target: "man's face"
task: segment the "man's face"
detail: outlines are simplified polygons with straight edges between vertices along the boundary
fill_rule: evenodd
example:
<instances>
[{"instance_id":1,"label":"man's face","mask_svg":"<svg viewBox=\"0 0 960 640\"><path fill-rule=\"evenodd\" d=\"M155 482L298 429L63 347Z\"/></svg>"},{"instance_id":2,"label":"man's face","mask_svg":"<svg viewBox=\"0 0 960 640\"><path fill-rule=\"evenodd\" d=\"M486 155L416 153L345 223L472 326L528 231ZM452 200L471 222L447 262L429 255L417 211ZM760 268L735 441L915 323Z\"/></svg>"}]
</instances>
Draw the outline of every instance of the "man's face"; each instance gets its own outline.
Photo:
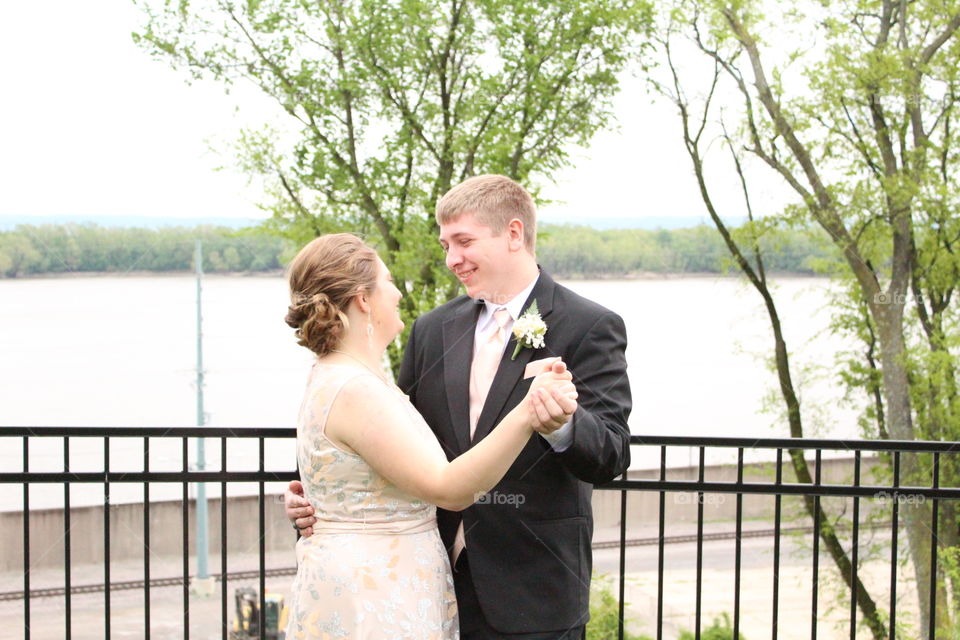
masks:
<instances>
[{"instance_id":1,"label":"man's face","mask_svg":"<svg viewBox=\"0 0 960 640\"><path fill-rule=\"evenodd\" d=\"M488 300L501 305L509 282L515 255L510 250L509 234L505 232L495 236L491 228L478 223L472 213L465 213L454 220L440 225L440 235L439 240L446 253L446 265L458 278L471 298Z\"/></svg>"}]
</instances>

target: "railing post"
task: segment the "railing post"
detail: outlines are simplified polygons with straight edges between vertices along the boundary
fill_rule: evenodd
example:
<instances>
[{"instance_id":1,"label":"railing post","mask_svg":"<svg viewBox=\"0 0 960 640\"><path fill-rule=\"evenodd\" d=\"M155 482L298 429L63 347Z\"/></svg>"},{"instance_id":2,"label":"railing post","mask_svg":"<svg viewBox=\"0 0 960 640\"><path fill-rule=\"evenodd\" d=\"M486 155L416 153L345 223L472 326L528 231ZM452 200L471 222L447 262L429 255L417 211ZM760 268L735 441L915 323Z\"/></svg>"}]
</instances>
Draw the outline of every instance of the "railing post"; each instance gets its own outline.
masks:
<instances>
[{"instance_id":1,"label":"railing post","mask_svg":"<svg viewBox=\"0 0 960 640\"><path fill-rule=\"evenodd\" d=\"M937 559L938 555L938 513L939 501L936 497L932 499L931 546L930 586L929 639L934 640L936 631L936 616L938 573ZM940 453L936 451L933 455L932 488L939 488L939 475Z\"/></svg>"},{"instance_id":2,"label":"railing post","mask_svg":"<svg viewBox=\"0 0 960 640\"><path fill-rule=\"evenodd\" d=\"M23 574L24 596L24 640L30 640L31 617L30 582L30 515L29 492L29 483L23 483L23 490ZM29 472L29 436L23 436L22 459L22 468L25 473Z\"/></svg>"},{"instance_id":3,"label":"railing post","mask_svg":"<svg viewBox=\"0 0 960 640\"><path fill-rule=\"evenodd\" d=\"M851 540L851 581L850 624L850 640L855 640L857 625L858 577L859 547L859 527L860 497L855 495L853 499L853 516ZM855 453L854 482L854 488L859 488L861 480L861 453L858 449Z\"/></svg>"},{"instance_id":4,"label":"railing post","mask_svg":"<svg viewBox=\"0 0 960 640\"><path fill-rule=\"evenodd\" d=\"M817 640L818 592L819 566L819 550L821 521L820 516L821 502L820 495L814 497L813 549L812 553L813 557L812 575L811 630L811 640ZM820 449L816 449L816 454L815 485L821 485L822 453Z\"/></svg>"},{"instance_id":5,"label":"railing post","mask_svg":"<svg viewBox=\"0 0 960 640\"><path fill-rule=\"evenodd\" d=\"M703 553L704 491L697 491L697 520L696 585L695 626L695 640L700 640L702 631L702 581ZM699 449L698 466L698 484L703 485L705 478L705 449L702 445Z\"/></svg>"},{"instance_id":6,"label":"railing post","mask_svg":"<svg viewBox=\"0 0 960 640\"><path fill-rule=\"evenodd\" d=\"M228 608L227 533L227 482L223 480L221 484L220 507L220 523L221 583L222 640L227 640L228 618L227 612ZM221 471L225 473L227 469L227 441L226 437L221 437Z\"/></svg>"},{"instance_id":7,"label":"railing post","mask_svg":"<svg viewBox=\"0 0 960 640\"><path fill-rule=\"evenodd\" d=\"M733 640L739 640L741 582L742 534L742 529L743 493L738 491L736 495L736 522L735 545L735 574L734 615ZM744 447L738 447L737 470L737 484L742 486L743 480L743 465Z\"/></svg>"},{"instance_id":8,"label":"railing post","mask_svg":"<svg viewBox=\"0 0 960 640\"><path fill-rule=\"evenodd\" d=\"M666 491L660 490L658 537L658 583L657 606L657 640L663 640L663 622L664 584L664 569L665 551L664 546L665 524L665 499ZM665 482L666 478L666 453L667 449L665 445L661 447L660 472L660 483Z\"/></svg>"},{"instance_id":9,"label":"railing post","mask_svg":"<svg viewBox=\"0 0 960 640\"><path fill-rule=\"evenodd\" d=\"M779 610L779 577L780 555L781 515L782 494L778 492L775 497L774 548L773 585L772 622L771 639L777 640L778 636ZM783 449L778 447L776 457L776 481L777 489L782 483Z\"/></svg>"},{"instance_id":10,"label":"railing post","mask_svg":"<svg viewBox=\"0 0 960 640\"><path fill-rule=\"evenodd\" d=\"M889 630L889 640L896 640L896 610L897 588L896 580L897 574L899 511L899 494L897 490L900 483L900 451L894 451L894 469L892 498L893 502L892 509L891 554L890 563L891 567L890 586L890 607Z\"/></svg>"},{"instance_id":11,"label":"railing post","mask_svg":"<svg viewBox=\"0 0 960 640\"><path fill-rule=\"evenodd\" d=\"M150 569L150 497L149 482L144 481L143 486L143 493L144 497L143 514L144 558L144 634L145 640L150 640L151 634ZM144 472L149 472L150 468L149 449L149 437L143 437L143 466Z\"/></svg>"},{"instance_id":12,"label":"railing post","mask_svg":"<svg viewBox=\"0 0 960 640\"><path fill-rule=\"evenodd\" d=\"M618 634L618 640L623 640L624 636L625 616L625 577L626 533L627 501L627 490L621 490L620 511L620 532L619 575ZM628 470L625 470L622 476L622 480L629 480Z\"/></svg>"},{"instance_id":13,"label":"railing post","mask_svg":"<svg viewBox=\"0 0 960 640\"><path fill-rule=\"evenodd\" d=\"M71 527L70 492L70 482L68 478L64 483L64 557L65 579L65 636L67 640L72 638L71 561ZM69 446L69 436L64 436L63 441L64 465L64 472L69 473L70 469Z\"/></svg>"},{"instance_id":14,"label":"railing post","mask_svg":"<svg viewBox=\"0 0 960 640\"><path fill-rule=\"evenodd\" d=\"M105 639L109 640L111 635L110 617L111 611L111 601L110 584L111 580L110 565L110 509L111 505L110 494L109 472L110 468L109 461L110 457L109 442L109 435L103 438L104 474L104 512L103 516L104 530L104 598L105 608L104 615Z\"/></svg>"},{"instance_id":15,"label":"railing post","mask_svg":"<svg viewBox=\"0 0 960 640\"><path fill-rule=\"evenodd\" d=\"M183 480L182 485L182 593L184 640L189 640L189 582L189 506L188 475L188 437L182 437L181 451Z\"/></svg>"},{"instance_id":16,"label":"railing post","mask_svg":"<svg viewBox=\"0 0 960 640\"><path fill-rule=\"evenodd\" d=\"M265 553L265 481L259 480L259 499L258 503L259 513L259 602L259 640L266 640L265 630L266 616ZM259 470L262 475L265 469L265 442L262 436L259 440Z\"/></svg>"}]
</instances>

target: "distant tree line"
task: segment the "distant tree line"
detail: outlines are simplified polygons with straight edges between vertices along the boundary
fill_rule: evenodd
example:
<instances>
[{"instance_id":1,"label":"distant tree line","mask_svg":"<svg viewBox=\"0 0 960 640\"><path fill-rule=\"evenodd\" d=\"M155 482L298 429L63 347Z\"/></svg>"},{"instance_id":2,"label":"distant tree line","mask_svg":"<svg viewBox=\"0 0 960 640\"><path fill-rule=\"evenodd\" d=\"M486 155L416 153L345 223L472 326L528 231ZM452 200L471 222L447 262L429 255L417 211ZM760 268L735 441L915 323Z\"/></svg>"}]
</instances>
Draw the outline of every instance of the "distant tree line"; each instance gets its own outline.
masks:
<instances>
[{"instance_id":1,"label":"distant tree line","mask_svg":"<svg viewBox=\"0 0 960 640\"><path fill-rule=\"evenodd\" d=\"M0 232L0 277L9 278L30 275L87 272L172 272L193 270L195 239L202 239L205 271L215 273L268 271L282 269L296 249L289 240L256 230L237 230L224 227L110 228L93 225L20 225L12 231ZM596 230L589 227L547 224L540 227L538 245L538 262L553 274L562 277L621 277L647 273L723 273L726 269L727 252L713 227L702 226L672 230ZM803 230L788 230L764 235L768 269L777 272L812 274L817 260L829 257L829 246L817 234Z\"/></svg>"},{"instance_id":2,"label":"distant tree line","mask_svg":"<svg viewBox=\"0 0 960 640\"><path fill-rule=\"evenodd\" d=\"M729 255L721 237L713 226L702 225L683 229L663 230L626 229L601 231L582 226L558 226L544 225L538 234L537 256L539 263L553 273L567 278L590 277L628 276L650 273L725 273L730 265ZM802 229L770 229L762 237L760 243L767 269L772 272L803 274L814 274L818 263L833 255L834 251L822 232Z\"/></svg>"},{"instance_id":3,"label":"distant tree line","mask_svg":"<svg viewBox=\"0 0 960 640\"><path fill-rule=\"evenodd\" d=\"M25 275L88 272L171 272L194 270L195 239L202 240L204 260L203 269L208 272L255 272L282 269L285 252L290 250L289 242L274 235L222 227L170 227L157 229L100 227L92 224L69 224L65 225L18 226L12 231L0 232L0 277L11 278Z\"/></svg>"}]
</instances>

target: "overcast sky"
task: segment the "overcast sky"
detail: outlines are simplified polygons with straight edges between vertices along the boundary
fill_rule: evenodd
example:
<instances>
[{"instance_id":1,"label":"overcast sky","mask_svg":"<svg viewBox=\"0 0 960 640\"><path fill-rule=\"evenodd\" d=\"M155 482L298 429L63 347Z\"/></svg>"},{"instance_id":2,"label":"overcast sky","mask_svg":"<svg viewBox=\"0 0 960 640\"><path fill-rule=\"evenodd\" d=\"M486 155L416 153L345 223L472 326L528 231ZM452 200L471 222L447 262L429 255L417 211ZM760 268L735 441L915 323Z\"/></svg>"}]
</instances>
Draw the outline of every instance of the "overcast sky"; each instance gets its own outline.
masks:
<instances>
[{"instance_id":1,"label":"overcast sky","mask_svg":"<svg viewBox=\"0 0 960 640\"><path fill-rule=\"evenodd\" d=\"M270 105L250 90L227 96L216 84L186 84L184 75L153 59L134 45L129 34L141 23L137 9L126 1L33 0L6 4L0 22L4 95L0 105L0 215L101 215L265 217L255 205L262 193L234 169L216 170L232 161L209 148L226 148L242 125L255 125L272 116ZM645 215L704 215L688 160L679 137L679 124L670 105L652 105L641 80L631 79L618 99L616 110L621 130L599 133L587 150L573 150L575 166L557 175L557 184L546 189L544 195L562 202L542 209L540 217L547 220L573 216L626 217Z\"/></svg>"}]
</instances>

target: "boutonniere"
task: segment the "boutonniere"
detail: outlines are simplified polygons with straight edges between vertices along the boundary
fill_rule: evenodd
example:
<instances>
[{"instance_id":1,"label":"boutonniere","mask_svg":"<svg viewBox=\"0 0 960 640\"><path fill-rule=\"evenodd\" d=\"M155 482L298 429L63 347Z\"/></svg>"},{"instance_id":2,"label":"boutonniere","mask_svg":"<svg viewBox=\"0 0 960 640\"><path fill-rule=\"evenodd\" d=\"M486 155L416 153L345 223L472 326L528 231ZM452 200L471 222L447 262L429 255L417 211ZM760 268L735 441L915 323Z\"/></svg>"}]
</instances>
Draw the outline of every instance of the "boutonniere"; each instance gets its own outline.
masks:
<instances>
[{"instance_id":1,"label":"boutonniere","mask_svg":"<svg viewBox=\"0 0 960 640\"><path fill-rule=\"evenodd\" d=\"M521 349L526 348L539 349L545 347L544 336L547 330L547 326L542 319L539 312L536 299L534 299L523 314L515 322L512 331L516 339L516 346L510 360L515 360Z\"/></svg>"}]
</instances>

